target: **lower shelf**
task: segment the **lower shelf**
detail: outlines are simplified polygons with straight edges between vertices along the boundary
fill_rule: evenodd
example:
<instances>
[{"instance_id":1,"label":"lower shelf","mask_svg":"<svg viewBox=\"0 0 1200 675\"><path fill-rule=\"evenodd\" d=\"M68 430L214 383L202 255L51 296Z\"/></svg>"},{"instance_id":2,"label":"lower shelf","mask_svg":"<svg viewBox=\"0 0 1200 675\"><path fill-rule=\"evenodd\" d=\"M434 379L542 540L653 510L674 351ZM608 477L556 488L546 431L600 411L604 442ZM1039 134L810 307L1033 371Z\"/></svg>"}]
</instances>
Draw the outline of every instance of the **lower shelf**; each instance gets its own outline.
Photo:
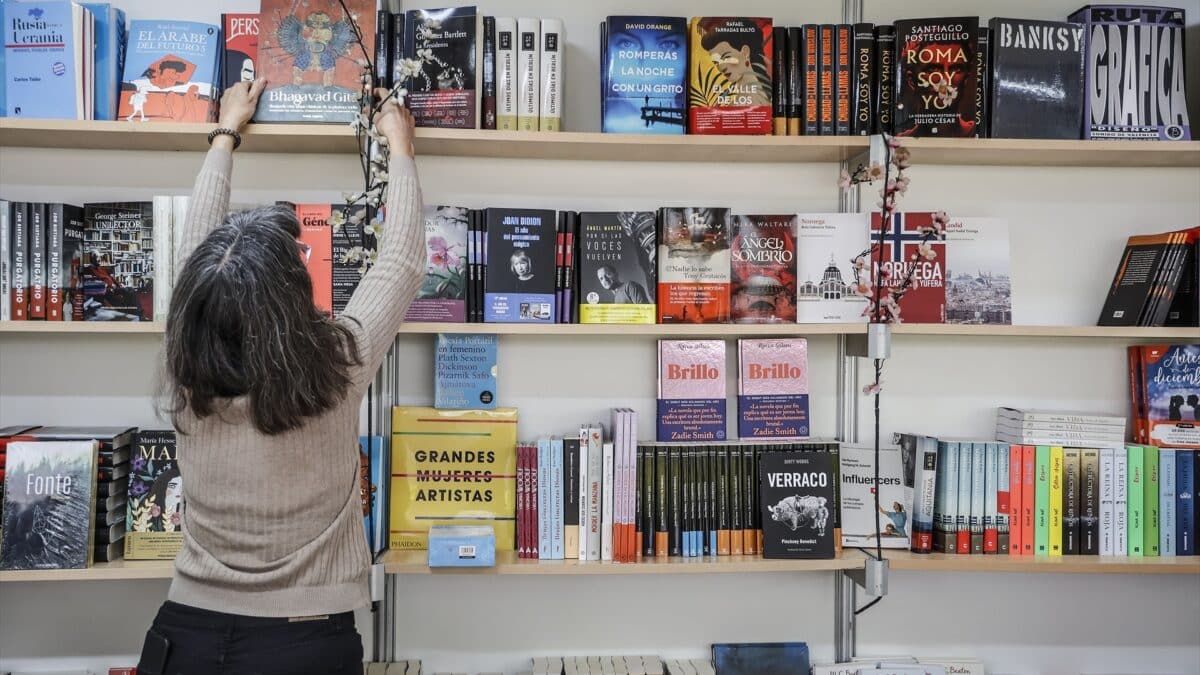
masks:
<instances>
[{"instance_id":1,"label":"lower shelf","mask_svg":"<svg viewBox=\"0 0 1200 675\"><path fill-rule=\"evenodd\" d=\"M497 566L489 568L448 568L430 569L427 565L427 551L387 551L381 560L387 573L407 575L426 574L544 575L706 574L723 573L808 572L821 572L863 568L864 555L855 550L844 551L838 558L817 560L794 560L766 559L756 556L732 556L685 558L676 557L644 559L637 563L620 563L593 561L520 559L513 551L497 552Z\"/></svg>"},{"instance_id":2,"label":"lower shelf","mask_svg":"<svg viewBox=\"0 0 1200 675\"><path fill-rule=\"evenodd\" d=\"M904 570L962 572L1064 573L1079 574L1200 574L1200 556L1142 557L1088 556L1059 556L959 555L939 553L917 554L906 551L885 551L883 556L888 559L890 570Z\"/></svg>"},{"instance_id":3,"label":"lower shelf","mask_svg":"<svg viewBox=\"0 0 1200 675\"><path fill-rule=\"evenodd\" d=\"M0 571L0 582L67 581L104 581L154 579L170 579L174 574L174 560L136 561L117 560L109 563L97 563L90 568L80 569Z\"/></svg>"}]
</instances>

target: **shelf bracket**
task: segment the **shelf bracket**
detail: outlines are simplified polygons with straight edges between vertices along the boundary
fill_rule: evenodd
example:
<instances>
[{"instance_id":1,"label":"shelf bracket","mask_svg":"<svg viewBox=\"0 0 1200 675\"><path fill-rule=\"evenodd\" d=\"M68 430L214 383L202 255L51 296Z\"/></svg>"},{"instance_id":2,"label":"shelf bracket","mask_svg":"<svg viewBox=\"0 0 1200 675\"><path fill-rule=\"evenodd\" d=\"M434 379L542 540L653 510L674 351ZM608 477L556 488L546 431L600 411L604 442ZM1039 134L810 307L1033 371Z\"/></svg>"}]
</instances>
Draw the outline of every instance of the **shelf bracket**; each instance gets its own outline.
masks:
<instances>
[{"instance_id":1,"label":"shelf bracket","mask_svg":"<svg viewBox=\"0 0 1200 675\"><path fill-rule=\"evenodd\" d=\"M877 558L868 551L864 551L866 557L863 569L852 569L845 572L846 576L862 589L865 594L874 597L881 597L887 595L887 586L889 566L886 559Z\"/></svg>"}]
</instances>

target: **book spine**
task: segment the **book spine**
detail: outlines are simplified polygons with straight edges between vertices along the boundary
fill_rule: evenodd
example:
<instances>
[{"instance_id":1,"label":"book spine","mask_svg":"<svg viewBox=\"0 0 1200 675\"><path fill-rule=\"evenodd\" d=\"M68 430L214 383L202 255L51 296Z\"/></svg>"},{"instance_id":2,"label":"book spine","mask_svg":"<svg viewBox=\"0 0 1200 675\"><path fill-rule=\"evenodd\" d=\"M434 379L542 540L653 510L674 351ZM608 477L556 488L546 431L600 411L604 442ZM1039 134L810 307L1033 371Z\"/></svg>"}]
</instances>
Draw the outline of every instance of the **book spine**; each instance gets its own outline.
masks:
<instances>
[{"instance_id":1,"label":"book spine","mask_svg":"<svg viewBox=\"0 0 1200 675\"><path fill-rule=\"evenodd\" d=\"M541 18L540 55L540 70L541 96L539 114L538 130L554 132L562 130L563 89L565 68L564 62L565 50L563 20L556 18Z\"/></svg>"},{"instance_id":2,"label":"book spine","mask_svg":"<svg viewBox=\"0 0 1200 675\"><path fill-rule=\"evenodd\" d=\"M537 441L537 474L538 518L537 523L538 531L537 544L538 558L542 560L552 559L552 482L551 475L552 471L551 450L549 440L544 438Z\"/></svg>"},{"instance_id":3,"label":"book spine","mask_svg":"<svg viewBox=\"0 0 1200 675\"><path fill-rule=\"evenodd\" d=\"M29 211L28 230L29 292L28 319L33 320L45 320L45 304L46 204L42 203L29 203Z\"/></svg>"},{"instance_id":4,"label":"book spine","mask_svg":"<svg viewBox=\"0 0 1200 675\"><path fill-rule=\"evenodd\" d=\"M1128 451L1124 449L1113 449L1114 480L1113 525L1113 556L1128 556L1129 500L1128 502L1129 489L1128 482L1129 470Z\"/></svg>"},{"instance_id":5,"label":"book spine","mask_svg":"<svg viewBox=\"0 0 1200 675\"><path fill-rule=\"evenodd\" d=\"M639 545L640 555L644 558L649 558L655 556L655 537L657 532L655 502L655 491L656 479L653 447L640 445L638 449L639 483Z\"/></svg>"},{"instance_id":6,"label":"book spine","mask_svg":"<svg viewBox=\"0 0 1200 675\"><path fill-rule=\"evenodd\" d=\"M714 451L716 503L716 555L721 556L730 555L731 551L730 501L729 497L730 491L728 474L730 461L728 448L724 446L717 446Z\"/></svg>"},{"instance_id":7,"label":"book spine","mask_svg":"<svg viewBox=\"0 0 1200 675\"><path fill-rule=\"evenodd\" d=\"M390 61L388 57L388 52L390 45L391 13L386 10L377 10L376 23L374 66L374 87L390 88L392 84L390 73ZM221 25L228 26L223 15Z\"/></svg>"},{"instance_id":8,"label":"book spine","mask_svg":"<svg viewBox=\"0 0 1200 675\"><path fill-rule=\"evenodd\" d=\"M654 552L655 557L665 557L669 555L670 549L670 496L671 484L669 472L669 448L657 445L652 447L654 458Z\"/></svg>"},{"instance_id":9,"label":"book spine","mask_svg":"<svg viewBox=\"0 0 1200 675\"><path fill-rule=\"evenodd\" d=\"M1179 449L1176 453L1176 478L1177 490L1175 498L1176 510L1176 531L1177 555L1188 556L1196 555L1195 537L1196 533L1194 500L1196 495L1195 450Z\"/></svg>"},{"instance_id":10,"label":"book spine","mask_svg":"<svg viewBox=\"0 0 1200 675\"><path fill-rule=\"evenodd\" d=\"M894 103L895 47L895 35L893 26L882 25L875 28L875 74L873 100L874 115L872 132L876 134L891 134L893 130L892 124Z\"/></svg>"},{"instance_id":11,"label":"book spine","mask_svg":"<svg viewBox=\"0 0 1200 675\"><path fill-rule=\"evenodd\" d=\"M986 443L971 443L971 480L970 539L970 554L983 554L984 520L986 509Z\"/></svg>"},{"instance_id":12,"label":"book spine","mask_svg":"<svg viewBox=\"0 0 1200 675\"><path fill-rule=\"evenodd\" d=\"M1033 446L1021 445L1021 489L1020 526L1022 530L1021 539L1022 545L1020 555L1034 555L1035 551L1036 474L1036 450Z\"/></svg>"},{"instance_id":13,"label":"book spine","mask_svg":"<svg viewBox=\"0 0 1200 675\"><path fill-rule=\"evenodd\" d=\"M787 136L788 110L790 101L788 85L789 81L787 28L775 25L772 29L772 61L773 65L772 82L772 135L779 136Z\"/></svg>"},{"instance_id":14,"label":"book spine","mask_svg":"<svg viewBox=\"0 0 1200 675\"><path fill-rule=\"evenodd\" d=\"M12 203L6 200L0 199L0 321L7 321L12 319L12 251L11 240L12 224L11 220L12 210ZM0 111L2 111L2 100L0 100Z\"/></svg>"},{"instance_id":15,"label":"book spine","mask_svg":"<svg viewBox=\"0 0 1200 675\"><path fill-rule=\"evenodd\" d=\"M1083 449L1081 453L1081 466L1080 473L1082 481L1082 487L1080 495L1080 553L1084 555L1100 555L1099 527L1101 517L1100 508L1101 489L1100 482L1100 451L1095 449Z\"/></svg>"},{"instance_id":16,"label":"book spine","mask_svg":"<svg viewBox=\"0 0 1200 675\"><path fill-rule=\"evenodd\" d=\"M987 129L990 123L988 90L990 85L990 52L989 47L991 36L990 28L981 26L977 30L976 66L975 115L975 136L981 138L988 137Z\"/></svg>"},{"instance_id":17,"label":"book spine","mask_svg":"<svg viewBox=\"0 0 1200 675\"><path fill-rule=\"evenodd\" d=\"M518 126L517 104L519 87L518 83L517 50L518 41L516 20L510 17L496 17L496 129L501 130L516 130Z\"/></svg>"},{"instance_id":18,"label":"book spine","mask_svg":"<svg viewBox=\"0 0 1200 675\"><path fill-rule=\"evenodd\" d=\"M755 465L755 458L753 449L747 445L742 445L740 449L742 457L742 479L743 483L742 500L743 550L744 554L758 554L757 541L757 528L755 524L755 513L757 509L754 500L756 492L757 475ZM840 541L840 535L835 535L835 540Z\"/></svg>"},{"instance_id":19,"label":"book spine","mask_svg":"<svg viewBox=\"0 0 1200 675\"><path fill-rule=\"evenodd\" d=\"M1017 445L1007 445L1009 468L1009 484L1010 488L1008 517L1010 536L1009 555L1021 555L1024 544L1024 531L1021 524L1022 520L1021 507L1024 500L1024 477L1022 471L1023 460L1021 446Z\"/></svg>"},{"instance_id":20,"label":"book spine","mask_svg":"<svg viewBox=\"0 0 1200 675\"><path fill-rule=\"evenodd\" d=\"M682 455L684 449L680 447L670 447L668 453L670 493L669 512L668 516L670 520L668 556L679 557L683 555L683 459Z\"/></svg>"},{"instance_id":21,"label":"book spine","mask_svg":"<svg viewBox=\"0 0 1200 675\"><path fill-rule=\"evenodd\" d=\"M821 24L819 28L819 41L820 57L818 77L819 81L820 111L819 115L820 135L836 135L836 109L835 64L837 60L836 41L836 26L831 24Z\"/></svg>"},{"instance_id":22,"label":"book spine","mask_svg":"<svg viewBox=\"0 0 1200 675\"><path fill-rule=\"evenodd\" d=\"M579 529L577 559L582 560L587 560L587 540L589 501L589 474L588 429L585 425L580 427L579 434L579 474L577 499L578 505L578 523Z\"/></svg>"},{"instance_id":23,"label":"book spine","mask_svg":"<svg viewBox=\"0 0 1200 675\"><path fill-rule=\"evenodd\" d=\"M516 537L516 546L519 558L528 558L528 552L526 542L528 535L528 526L526 520L526 506L527 492L526 465L527 459L525 445L518 443L517 448L517 516Z\"/></svg>"},{"instance_id":24,"label":"book spine","mask_svg":"<svg viewBox=\"0 0 1200 675\"><path fill-rule=\"evenodd\" d=\"M540 27L538 19L523 17L517 19L517 129L521 131L537 131L539 126L540 108L539 87L540 53Z\"/></svg>"},{"instance_id":25,"label":"book spine","mask_svg":"<svg viewBox=\"0 0 1200 675\"><path fill-rule=\"evenodd\" d=\"M683 524L682 553L683 557L693 557L695 542L694 513L694 448L689 446L682 449L683 476L682 481L682 520Z\"/></svg>"},{"instance_id":26,"label":"book spine","mask_svg":"<svg viewBox=\"0 0 1200 675\"><path fill-rule=\"evenodd\" d=\"M1011 525L1010 520L1012 489L1010 458L1010 448L1005 444L993 444L997 459L996 523L997 527L997 553L1001 555L1009 555L1011 550Z\"/></svg>"},{"instance_id":27,"label":"book spine","mask_svg":"<svg viewBox=\"0 0 1200 675\"><path fill-rule=\"evenodd\" d=\"M1064 448L1063 455L1063 462L1062 551L1062 555L1077 555L1081 553L1080 531L1079 527L1080 517L1080 481L1081 460L1079 448Z\"/></svg>"},{"instance_id":28,"label":"book spine","mask_svg":"<svg viewBox=\"0 0 1200 675\"><path fill-rule=\"evenodd\" d=\"M937 465L937 490L940 500L935 497L935 536L932 550L952 554L957 550L959 463L958 441L939 442L939 453L942 460ZM939 507L941 511L939 520L938 513Z\"/></svg>"},{"instance_id":29,"label":"book spine","mask_svg":"<svg viewBox=\"0 0 1200 675\"><path fill-rule=\"evenodd\" d=\"M801 134L804 115L805 83L805 71L803 55L803 29L799 27L790 27L786 29L787 39L787 89L788 99L786 109L787 120L786 133L790 136L796 136Z\"/></svg>"},{"instance_id":30,"label":"book spine","mask_svg":"<svg viewBox=\"0 0 1200 675\"><path fill-rule=\"evenodd\" d=\"M551 512L552 516L551 529L551 558L557 560L565 559L564 540L564 524L563 511L564 481L563 442L561 438L553 438L551 442L551 475L552 495Z\"/></svg>"},{"instance_id":31,"label":"book spine","mask_svg":"<svg viewBox=\"0 0 1200 675\"><path fill-rule=\"evenodd\" d=\"M1046 556L1050 555L1049 540L1050 506L1050 458L1051 450L1049 446L1038 445L1035 451L1036 476L1035 481L1035 517L1034 521L1035 545L1034 554L1038 556Z\"/></svg>"},{"instance_id":32,"label":"book spine","mask_svg":"<svg viewBox=\"0 0 1200 675\"><path fill-rule=\"evenodd\" d=\"M964 555L970 553L970 524L972 493L972 444L968 442L958 443L958 489L957 510L955 516L955 528L956 534L955 553Z\"/></svg>"},{"instance_id":33,"label":"book spine","mask_svg":"<svg viewBox=\"0 0 1200 675\"><path fill-rule=\"evenodd\" d=\"M928 553L932 551L932 525L934 505L934 490L936 485L937 447L936 439L921 437L914 477L914 495L912 533L913 543L911 548L920 553ZM837 492L838 481L834 480L835 502L839 496ZM835 541L840 540L840 532L835 537ZM836 456L832 465L837 468Z\"/></svg>"},{"instance_id":34,"label":"book spine","mask_svg":"<svg viewBox=\"0 0 1200 675\"><path fill-rule=\"evenodd\" d=\"M1149 557L1156 557L1160 555L1159 536L1160 525L1159 492L1160 488L1159 471L1159 448L1152 446L1144 446L1143 451L1143 555Z\"/></svg>"},{"instance_id":35,"label":"book spine","mask_svg":"<svg viewBox=\"0 0 1200 675\"><path fill-rule=\"evenodd\" d=\"M998 554L998 508L999 446L993 443L979 444L984 446L985 481L983 523L983 534L982 553L987 554Z\"/></svg>"},{"instance_id":36,"label":"book spine","mask_svg":"<svg viewBox=\"0 0 1200 675\"><path fill-rule=\"evenodd\" d=\"M496 16L483 16L483 46L484 56L482 82L483 83L482 100L483 120L482 118L482 129L494 130L497 126L497 106L496 77L497 73Z\"/></svg>"},{"instance_id":37,"label":"book spine","mask_svg":"<svg viewBox=\"0 0 1200 675\"><path fill-rule=\"evenodd\" d=\"M1111 556L1115 554L1115 519L1114 506L1116 490L1115 479L1114 449L1104 448L1099 451L1100 472L1099 523L1099 554L1103 556Z\"/></svg>"},{"instance_id":38,"label":"book spine","mask_svg":"<svg viewBox=\"0 0 1200 675\"><path fill-rule=\"evenodd\" d=\"M852 63L853 57L853 26L846 24L837 24L835 28L835 60L834 65L835 125L835 135L843 136L851 134L853 119L852 101L855 97L855 88L853 84Z\"/></svg>"},{"instance_id":39,"label":"book spine","mask_svg":"<svg viewBox=\"0 0 1200 675\"><path fill-rule=\"evenodd\" d=\"M564 492L564 507L563 511L564 529L564 559L579 559L580 478L581 465L578 438L563 438Z\"/></svg>"},{"instance_id":40,"label":"book spine","mask_svg":"<svg viewBox=\"0 0 1200 675\"><path fill-rule=\"evenodd\" d=\"M874 50L874 25L869 23L858 23L853 26L853 51L854 55L852 79L854 83L853 104L852 133L856 135L871 135L874 116L872 106L875 67Z\"/></svg>"},{"instance_id":41,"label":"book spine","mask_svg":"<svg viewBox=\"0 0 1200 675\"><path fill-rule=\"evenodd\" d=\"M65 280L63 254L65 210L62 203L46 204L45 265L46 270L45 317L47 321L63 321L64 284Z\"/></svg>"},{"instance_id":42,"label":"book spine","mask_svg":"<svg viewBox=\"0 0 1200 675\"><path fill-rule=\"evenodd\" d=\"M742 478L743 469L740 449L733 445L729 448L730 466L729 476L730 514L730 555L742 555L744 551L744 542L742 516L744 512L743 503L744 499L743 490L744 482Z\"/></svg>"},{"instance_id":43,"label":"book spine","mask_svg":"<svg viewBox=\"0 0 1200 675\"><path fill-rule=\"evenodd\" d=\"M604 471L604 453L600 428L596 426L590 426L588 433L589 460L588 479L588 527L587 560L597 561L601 559L602 503L602 490Z\"/></svg>"},{"instance_id":44,"label":"book spine","mask_svg":"<svg viewBox=\"0 0 1200 675\"><path fill-rule=\"evenodd\" d=\"M707 514L708 520L707 527L708 553L713 556L718 555L717 505L717 492L718 488L717 479L717 448L709 446L706 451L705 459L707 476Z\"/></svg>"},{"instance_id":45,"label":"book spine","mask_svg":"<svg viewBox=\"0 0 1200 675\"><path fill-rule=\"evenodd\" d=\"M1063 503L1063 448L1059 446L1051 446L1049 452L1049 482L1048 505L1048 554L1053 557L1062 555Z\"/></svg>"},{"instance_id":46,"label":"book spine","mask_svg":"<svg viewBox=\"0 0 1200 675\"><path fill-rule=\"evenodd\" d=\"M802 27L803 85L803 135L819 135L821 131L821 118L820 71L822 54L819 25L814 24L807 24Z\"/></svg>"},{"instance_id":47,"label":"book spine","mask_svg":"<svg viewBox=\"0 0 1200 675\"><path fill-rule=\"evenodd\" d=\"M1128 465L1127 470L1127 519L1128 523L1127 532L1128 555L1132 557L1143 557L1145 553L1145 519L1146 515L1145 506L1145 453L1142 446L1129 446L1126 453Z\"/></svg>"},{"instance_id":48,"label":"book spine","mask_svg":"<svg viewBox=\"0 0 1200 675\"><path fill-rule=\"evenodd\" d=\"M1177 469L1176 455L1177 451L1173 449L1159 449L1159 493L1158 498L1160 514L1159 533L1159 552L1161 556L1177 556L1177 543L1175 538L1176 522L1177 517L1175 499L1177 484L1176 467Z\"/></svg>"},{"instance_id":49,"label":"book spine","mask_svg":"<svg viewBox=\"0 0 1200 675\"><path fill-rule=\"evenodd\" d=\"M600 560L605 561L613 561L613 516L615 479L614 478L614 444L610 442L604 442L603 447L602 469L603 473L602 485L603 497L601 520L601 547Z\"/></svg>"},{"instance_id":50,"label":"book spine","mask_svg":"<svg viewBox=\"0 0 1200 675\"><path fill-rule=\"evenodd\" d=\"M172 213L173 209L171 196L154 196L152 202L152 238L154 266L153 315L155 321L165 321L168 313L170 297L170 290L173 285L173 270L170 264L171 252Z\"/></svg>"}]
</instances>

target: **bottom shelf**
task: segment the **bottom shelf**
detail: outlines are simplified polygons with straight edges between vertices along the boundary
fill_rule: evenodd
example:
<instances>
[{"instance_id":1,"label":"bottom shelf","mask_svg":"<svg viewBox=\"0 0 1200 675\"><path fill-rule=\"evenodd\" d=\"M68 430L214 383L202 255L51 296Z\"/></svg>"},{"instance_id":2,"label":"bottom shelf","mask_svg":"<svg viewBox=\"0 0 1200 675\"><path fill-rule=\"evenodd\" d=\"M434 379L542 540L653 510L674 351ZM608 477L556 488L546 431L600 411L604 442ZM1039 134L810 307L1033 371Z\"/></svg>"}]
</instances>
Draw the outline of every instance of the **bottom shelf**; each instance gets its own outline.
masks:
<instances>
[{"instance_id":1,"label":"bottom shelf","mask_svg":"<svg viewBox=\"0 0 1200 675\"><path fill-rule=\"evenodd\" d=\"M1200 556L1144 557L1088 556L1055 556L961 555L940 553L918 554L907 551L885 550L883 555L889 562L890 570L942 571L947 572L976 572L1122 574L1200 574Z\"/></svg>"},{"instance_id":2,"label":"bottom shelf","mask_svg":"<svg viewBox=\"0 0 1200 675\"><path fill-rule=\"evenodd\" d=\"M864 555L856 550L847 550L834 559L806 560L763 559L759 556L731 556L684 558L679 557L643 559L636 563L618 563L597 561L521 559L512 551L498 551L496 566L488 568L429 568L427 564L427 551L387 551L380 559L387 573L404 575L425 574L545 575L689 574L791 572L816 572L861 569L864 562Z\"/></svg>"},{"instance_id":3,"label":"bottom shelf","mask_svg":"<svg viewBox=\"0 0 1200 675\"><path fill-rule=\"evenodd\" d=\"M96 563L92 567L83 569L23 570L12 570L0 571L0 582L37 581L96 581L150 579L170 579L174 572L174 560L135 561L117 560L109 563Z\"/></svg>"}]
</instances>

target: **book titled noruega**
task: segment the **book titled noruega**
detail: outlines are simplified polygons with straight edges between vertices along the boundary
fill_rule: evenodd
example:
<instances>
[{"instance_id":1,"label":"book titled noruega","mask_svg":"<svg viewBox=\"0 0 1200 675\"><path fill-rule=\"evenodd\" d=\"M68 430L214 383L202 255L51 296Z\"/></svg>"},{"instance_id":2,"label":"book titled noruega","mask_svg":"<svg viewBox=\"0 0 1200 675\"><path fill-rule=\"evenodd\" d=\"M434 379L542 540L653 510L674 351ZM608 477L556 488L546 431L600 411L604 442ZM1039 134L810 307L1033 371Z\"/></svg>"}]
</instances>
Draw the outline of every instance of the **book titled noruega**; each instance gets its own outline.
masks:
<instances>
[{"instance_id":1,"label":"book titled noruega","mask_svg":"<svg viewBox=\"0 0 1200 675\"><path fill-rule=\"evenodd\" d=\"M763 558L832 558L834 554L834 541L835 477L833 467L833 454L809 451L781 451L762 453L760 460L760 490L763 528Z\"/></svg>"}]
</instances>

